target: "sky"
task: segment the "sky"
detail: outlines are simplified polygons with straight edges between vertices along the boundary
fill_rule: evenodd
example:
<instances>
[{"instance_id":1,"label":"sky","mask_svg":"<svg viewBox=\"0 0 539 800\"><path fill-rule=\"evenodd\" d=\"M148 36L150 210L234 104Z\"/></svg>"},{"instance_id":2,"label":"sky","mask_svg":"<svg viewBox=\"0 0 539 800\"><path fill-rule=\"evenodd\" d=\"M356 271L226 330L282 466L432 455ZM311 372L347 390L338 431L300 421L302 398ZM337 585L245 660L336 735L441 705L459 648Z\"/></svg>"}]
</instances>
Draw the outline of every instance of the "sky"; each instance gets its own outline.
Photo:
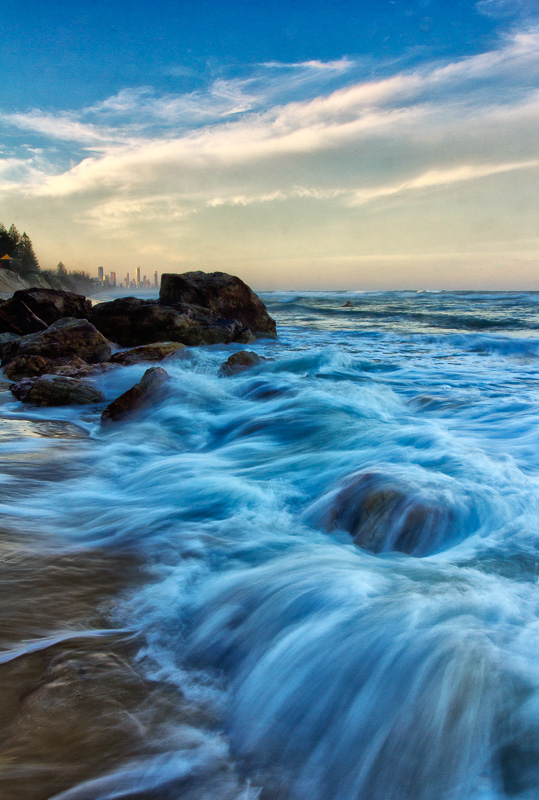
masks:
<instances>
[{"instance_id":1,"label":"sky","mask_svg":"<svg viewBox=\"0 0 539 800\"><path fill-rule=\"evenodd\" d=\"M0 51L0 221L29 233L42 267L54 268L58 263L96 275L98 264L122 276L140 265L143 273L223 270L237 274L256 289L539 289L539 1L535 0L237 0L231 1L107 0L26 0L24 7L5 3Z\"/></svg>"}]
</instances>

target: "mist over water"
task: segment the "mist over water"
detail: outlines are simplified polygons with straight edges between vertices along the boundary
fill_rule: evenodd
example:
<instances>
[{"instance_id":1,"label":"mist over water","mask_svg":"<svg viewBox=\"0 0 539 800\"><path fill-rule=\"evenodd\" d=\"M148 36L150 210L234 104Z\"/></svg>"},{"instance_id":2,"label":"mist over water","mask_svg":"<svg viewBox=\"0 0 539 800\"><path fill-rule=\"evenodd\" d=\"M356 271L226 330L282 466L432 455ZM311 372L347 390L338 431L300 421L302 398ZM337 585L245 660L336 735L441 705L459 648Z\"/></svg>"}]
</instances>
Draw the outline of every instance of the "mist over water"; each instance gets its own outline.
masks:
<instances>
[{"instance_id":1,"label":"mist over water","mask_svg":"<svg viewBox=\"0 0 539 800\"><path fill-rule=\"evenodd\" d=\"M539 622L538 618L539 468L539 293L291 293L281 292L262 295L278 325L278 341L260 340L251 348L272 360L232 378L219 378L218 369L232 348L194 348L164 364L172 379L167 395L149 411L129 423L102 433L96 413L55 409L28 413L10 399L3 405L3 513L7 529L32 534L46 552L123 554L145 567L144 578L129 585L110 607L107 628L130 633L136 643L135 663L151 683L169 688L184 716L164 715L158 727L147 726L146 749L55 796L64 800L126 797L265 800L535 800L539 795ZM145 365L104 373L98 385L110 400L140 379ZM40 433L42 425L56 425L56 437ZM16 470L31 470L22 489ZM56 633L49 623L34 639ZM142 711L133 713L141 725L148 723Z\"/></svg>"}]
</instances>

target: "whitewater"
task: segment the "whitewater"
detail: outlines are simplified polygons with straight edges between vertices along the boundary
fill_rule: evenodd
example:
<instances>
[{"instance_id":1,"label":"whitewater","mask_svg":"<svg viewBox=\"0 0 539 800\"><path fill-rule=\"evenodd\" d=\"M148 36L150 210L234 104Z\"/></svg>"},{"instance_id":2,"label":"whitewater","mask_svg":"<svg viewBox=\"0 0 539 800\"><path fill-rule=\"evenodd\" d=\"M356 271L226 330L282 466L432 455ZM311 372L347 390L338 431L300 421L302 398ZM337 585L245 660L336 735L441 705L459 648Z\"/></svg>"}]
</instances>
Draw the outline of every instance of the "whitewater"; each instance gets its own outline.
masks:
<instances>
[{"instance_id":1,"label":"whitewater","mask_svg":"<svg viewBox=\"0 0 539 800\"><path fill-rule=\"evenodd\" d=\"M238 345L190 348L162 363L172 378L167 393L150 409L115 429L100 430L98 412L92 409L24 409L5 391L0 409L1 512L6 535L41 552L75 559L98 550L114 565L108 587L129 568L135 575L108 600L105 621L98 625L62 621L12 635L0 653L0 667L74 637L125 638L132 643L132 665L167 702L155 716L151 698L125 715L125 725L142 728L145 747L109 762L104 755L94 773L53 794L56 800L107 800L115 798L177 800L538 800L539 788L539 293L439 292L261 292L279 335L248 346L268 360L234 377L219 377L219 366ZM110 401L141 378L145 364L106 372L95 382Z\"/></svg>"}]
</instances>

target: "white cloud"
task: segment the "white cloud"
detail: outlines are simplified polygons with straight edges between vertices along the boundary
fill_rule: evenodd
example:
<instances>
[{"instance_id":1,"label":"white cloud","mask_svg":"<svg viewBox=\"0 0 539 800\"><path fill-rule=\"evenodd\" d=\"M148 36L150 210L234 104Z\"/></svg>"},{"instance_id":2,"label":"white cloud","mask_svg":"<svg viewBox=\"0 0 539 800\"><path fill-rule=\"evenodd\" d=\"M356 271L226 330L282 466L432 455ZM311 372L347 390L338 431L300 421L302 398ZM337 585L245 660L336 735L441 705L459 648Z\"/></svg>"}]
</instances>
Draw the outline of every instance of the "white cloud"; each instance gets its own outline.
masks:
<instances>
[{"instance_id":1,"label":"white cloud","mask_svg":"<svg viewBox=\"0 0 539 800\"><path fill-rule=\"evenodd\" d=\"M84 124L70 115L49 115L36 111L23 114L4 115L4 121L21 129L42 134L49 138L70 141L74 141L89 144L102 143L111 139L93 125Z\"/></svg>"}]
</instances>

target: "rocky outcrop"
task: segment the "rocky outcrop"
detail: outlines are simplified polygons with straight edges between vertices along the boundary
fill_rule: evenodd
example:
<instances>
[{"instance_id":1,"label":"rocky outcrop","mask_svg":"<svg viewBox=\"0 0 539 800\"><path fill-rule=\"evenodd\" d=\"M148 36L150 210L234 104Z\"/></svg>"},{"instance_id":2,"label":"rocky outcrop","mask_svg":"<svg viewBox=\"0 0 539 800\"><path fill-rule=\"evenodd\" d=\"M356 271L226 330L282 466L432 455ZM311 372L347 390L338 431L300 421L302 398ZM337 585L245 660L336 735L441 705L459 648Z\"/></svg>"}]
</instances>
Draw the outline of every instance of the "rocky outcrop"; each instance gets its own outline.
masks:
<instances>
[{"instance_id":1,"label":"rocky outcrop","mask_svg":"<svg viewBox=\"0 0 539 800\"><path fill-rule=\"evenodd\" d=\"M111 358L111 362L120 365L127 366L146 361L157 362L161 361L174 353L185 349L185 345L177 342L161 342L153 344L146 345L115 353Z\"/></svg>"},{"instance_id":2,"label":"rocky outcrop","mask_svg":"<svg viewBox=\"0 0 539 800\"><path fill-rule=\"evenodd\" d=\"M31 310L29 306L20 299L15 296L0 304L0 332L21 335L25 335L41 331L47 329L47 323L41 319Z\"/></svg>"},{"instance_id":3,"label":"rocky outcrop","mask_svg":"<svg viewBox=\"0 0 539 800\"><path fill-rule=\"evenodd\" d=\"M166 341L177 342L189 346L253 341L249 330L233 319L220 319L191 306L167 306L156 301L125 297L109 302L97 304L92 310L90 320L104 336L122 346L142 345Z\"/></svg>"},{"instance_id":4,"label":"rocky outcrop","mask_svg":"<svg viewBox=\"0 0 539 800\"><path fill-rule=\"evenodd\" d=\"M103 412L101 418L101 424L106 425L126 419L139 410L147 406L159 393L163 386L169 379L168 373L162 367L152 367L145 372L140 382L114 400Z\"/></svg>"},{"instance_id":5,"label":"rocky outcrop","mask_svg":"<svg viewBox=\"0 0 539 800\"><path fill-rule=\"evenodd\" d=\"M267 360L256 353L252 351L240 351L231 355L221 366L218 374L225 377L235 375L255 366Z\"/></svg>"},{"instance_id":6,"label":"rocky outcrop","mask_svg":"<svg viewBox=\"0 0 539 800\"><path fill-rule=\"evenodd\" d=\"M61 319L70 318L88 319L91 311L91 302L82 295L67 291L42 288L31 288L14 292L13 299L23 302L35 315L49 325Z\"/></svg>"},{"instance_id":7,"label":"rocky outcrop","mask_svg":"<svg viewBox=\"0 0 539 800\"><path fill-rule=\"evenodd\" d=\"M15 291L26 288L33 287L45 287L50 288L50 284L46 276L42 273L32 275L25 278L13 271L8 269L0 269L0 298L8 298L12 296Z\"/></svg>"},{"instance_id":8,"label":"rocky outcrop","mask_svg":"<svg viewBox=\"0 0 539 800\"><path fill-rule=\"evenodd\" d=\"M276 337L276 323L269 315L264 304L256 294L240 278L222 272L206 273L198 271L179 274L163 274L161 280L159 302L164 305L190 304L205 308L218 317L236 320L257 336Z\"/></svg>"},{"instance_id":9,"label":"rocky outcrop","mask_svg":"<svg viewBox=\"0 0 539 800\"><path fill-rule=\"evenodd\" d=\"M101 402L104 398L101 392L91 385L73 377L54 375L45 375L34 379L26 378L10 386L12 394L19 400L37 406L50 406L83 405Z\"/></svg>"},{"instance_id":10,"label":"rocky outcrop","mask_svg":"<svg viewBox=\"0 0 539 800\"><path fill-rule=\"evenodd\" d=\"M21 356L40 356L46 359L69 358L76 356L89 363L100 363L109 360L111 355L110 344L88 320L71 319L67 318L54 323L44 331L24 336L10 343L5 347L2 362L4 368L14 359Z\"/></svg>"}]
</instances>

